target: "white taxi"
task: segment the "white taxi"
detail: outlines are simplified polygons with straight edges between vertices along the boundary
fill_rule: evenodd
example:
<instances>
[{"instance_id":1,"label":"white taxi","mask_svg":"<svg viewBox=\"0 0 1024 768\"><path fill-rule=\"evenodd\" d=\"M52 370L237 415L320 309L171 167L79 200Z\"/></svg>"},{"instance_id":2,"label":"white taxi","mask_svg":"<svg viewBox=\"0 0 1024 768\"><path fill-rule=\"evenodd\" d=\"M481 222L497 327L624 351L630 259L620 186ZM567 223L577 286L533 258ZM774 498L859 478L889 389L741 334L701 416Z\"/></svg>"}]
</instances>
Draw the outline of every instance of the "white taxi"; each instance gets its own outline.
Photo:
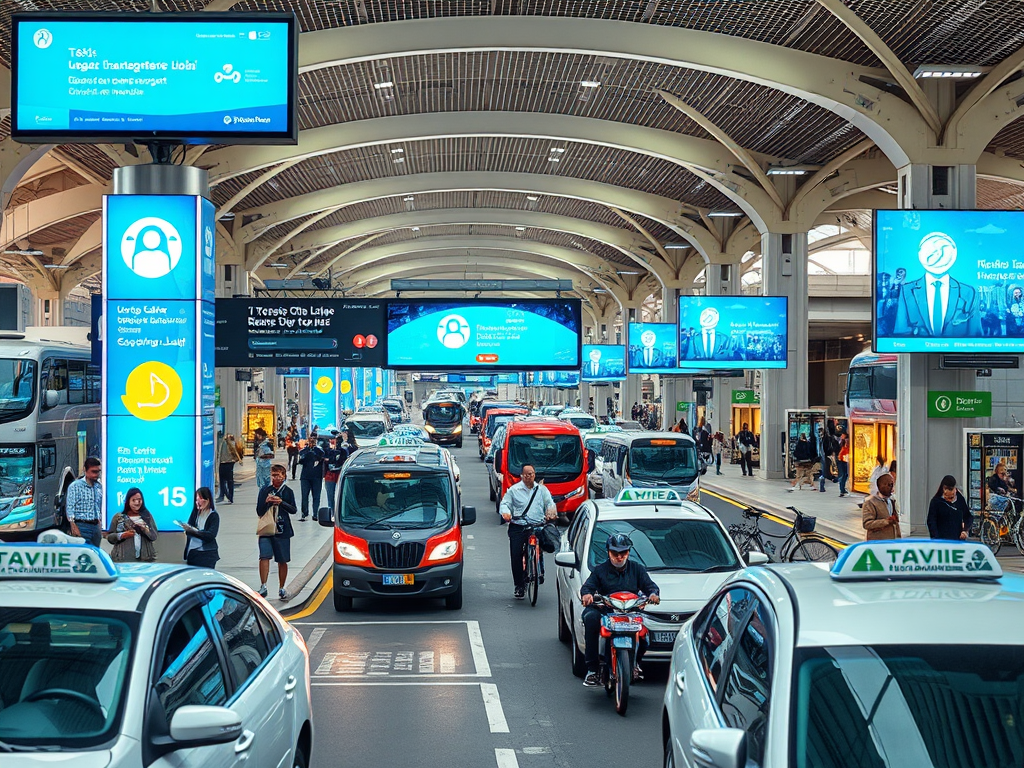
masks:
<instances>
[{"instance_id":1,"label":"white taxi","mask_svg":"<svg viewBox=\"0 0 1024 768\"><path fill-rule=\"evenodd\" d=\"M695 503L682 500L675 490L626 488L613 500L589 500L580 506L555 561L559 566L556 581L558 601L558 638L572 647L572 672L581 677L586 671L584 659L585 648L580 589L595 567L607 560L606 541L611 534L626 533L633 542L630 558L645 565L660 590L661 604L645 608L649 640L645 661L668 660L678 631L684 622L705 603L727 577L747 565L719 520L711 511ZM760 553L750 553L754 563L767 562L767 558Z\"/></svg>"},{"instance_id":2,"label":"white taxi","mask_svg":"<svg viewBox=\"0 0 1024 768\"><path fill-rule=\"evenodd\" d=\"M76 768L122 767L171 768L245 766L249 768L306 768L313 747L308 655L303 639L263 600L239 582L213 570L155 563L114 565L104 552L86 545L30 543L0 546L0 763L6 768L63 762Z\"/></svg>"},{"instance_id":3,"label":"white taxi","mask_svg":"<svg viewBox=\"0 0 1024 768\"><path fill-rule=\"evenodd\" d=\"M1024 759L1024 576L1005 575L989 549L979 543L909 540L863 542L847 548L834 564L796 564L744 570L730 579L680 633L675 645L662 718L665 766L800 768L899 768L943 766L1021 766Z\"/></svg>"}]
</instances>

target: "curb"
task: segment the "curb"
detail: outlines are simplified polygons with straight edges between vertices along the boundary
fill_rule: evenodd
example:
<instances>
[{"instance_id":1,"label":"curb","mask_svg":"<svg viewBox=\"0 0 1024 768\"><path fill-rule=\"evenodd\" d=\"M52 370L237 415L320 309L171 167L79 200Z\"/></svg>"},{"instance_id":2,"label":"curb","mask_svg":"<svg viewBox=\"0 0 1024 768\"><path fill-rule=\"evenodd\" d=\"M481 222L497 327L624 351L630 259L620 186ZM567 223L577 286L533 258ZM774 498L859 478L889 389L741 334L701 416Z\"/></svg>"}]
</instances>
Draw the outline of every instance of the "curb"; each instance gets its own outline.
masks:
<instances>
[{"instance_id":1,"label":"curb","mask_svg":"<svg viewBox=\"0 0 1024 768\"><path fill-rule=\"evenodd\" d=\"M313 557L287 586L286 593L289 600L303 590L330 556L333 545L333 537L330 537Z\"/></svg>"}]
</instances>

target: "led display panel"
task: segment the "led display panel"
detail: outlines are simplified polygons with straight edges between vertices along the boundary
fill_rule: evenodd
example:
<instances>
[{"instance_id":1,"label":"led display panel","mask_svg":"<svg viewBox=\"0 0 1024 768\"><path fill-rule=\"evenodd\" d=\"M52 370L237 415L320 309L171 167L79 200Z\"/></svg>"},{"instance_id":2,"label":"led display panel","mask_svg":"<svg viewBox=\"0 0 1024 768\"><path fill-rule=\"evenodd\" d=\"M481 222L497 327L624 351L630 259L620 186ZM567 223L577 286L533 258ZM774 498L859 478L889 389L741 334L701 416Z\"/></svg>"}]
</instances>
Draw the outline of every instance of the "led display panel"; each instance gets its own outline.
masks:
<instances>
[{"instance_id":1,"label":"led display panel","mask_svg":"<svg viewBox=\"0 0 1024 768\"><path fill-rule=\"evenodd\" d=\"M679 296L679 367L688 371L713 369L720 370L755 368L785 368L787 363L788 319L788 302L786 297L754 296Z\"/></svg>"},{"instance_id":2,"label":"led display panel","mask_svg":"<svg viewBox=\"0 0 1024 768\"><path fill-rule=\"evenodd\" d=\"M582 349L583 361L581 368L582 382L599 382L620 381L626 379L626 367L625 363L626 351L625 346L604 344L596 345L585 344Z\"/></svg>"},{"instance_id":3,"label":"led display panel","mask_svg":"<svg viewBox=\"0 0 1024 768\"><path fill-rule=\"evenodd\" d=\"M629 322L628 327L628 347L627 352L629 373L658 373L665 374L678 372L677 327L676 323L653 323Z\"/></svg>"}]
</instances>

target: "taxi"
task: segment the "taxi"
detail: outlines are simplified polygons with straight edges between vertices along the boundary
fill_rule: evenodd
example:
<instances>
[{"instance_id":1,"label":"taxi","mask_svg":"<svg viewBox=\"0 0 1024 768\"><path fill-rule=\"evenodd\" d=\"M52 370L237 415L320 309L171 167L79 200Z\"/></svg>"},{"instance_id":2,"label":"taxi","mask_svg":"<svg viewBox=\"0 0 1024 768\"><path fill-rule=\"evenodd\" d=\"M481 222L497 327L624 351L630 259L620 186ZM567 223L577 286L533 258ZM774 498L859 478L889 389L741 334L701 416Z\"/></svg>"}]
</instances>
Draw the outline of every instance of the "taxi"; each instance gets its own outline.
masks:
<instances>
[{"instance_id":1,"label":"taxi","mask_svg":"<svg viewBox=\"0 0 1024 768\"><path fill-rule=\"evenodd\" d=\"M662 717L665 766L805 766L815 768L942 766L1020 766L1024 749L1024 576L1004 574L990 550L980 543L905 539L864 542L848 547L833 564L781 564L738 572L719 588L705 608L684 626L675 644Z\"/></svg>"},{"instance_id":2,"label":"taxi","mask_svg":"<svg viewBox=\"0 0 1024 768\"><path fill-rule=\"evenodd\" d=\"M308 654L303 639L277 612L245 585L215 570L156 563L113 564L107 554L90 546L64 543L27 543L0 547L0 764L7 768L60 762L78 768L141 766L161 768L219 768L223 766L308 766L313 737ZM40 538L67 542L68 538L57 532L44 532Z\"/></svg>"},{"instance_id":3,"label":"taxi","mask_svg":"<svg viewBox=\"0 0 1024 768\"><path fill-rule=\"evenodd\" d=\"M589 500L580 506L555 561L559 567L556 582L558 601L558 637L572 648L572 672L579 677L585 674L583 610L580 589L593 570L607 559L606 542L611 534L626 533L633 542L630 558L645 565L660 590L661 604L645 608L650 643L644 661L668 661L677 633L685 621L703 606L725 580L747 564L717 517L703 506L682 499L675 490L626 488L615 499ZM754 565L768 561L762 553L753 552L748 556Z\"/></svg>"}]
</instances>

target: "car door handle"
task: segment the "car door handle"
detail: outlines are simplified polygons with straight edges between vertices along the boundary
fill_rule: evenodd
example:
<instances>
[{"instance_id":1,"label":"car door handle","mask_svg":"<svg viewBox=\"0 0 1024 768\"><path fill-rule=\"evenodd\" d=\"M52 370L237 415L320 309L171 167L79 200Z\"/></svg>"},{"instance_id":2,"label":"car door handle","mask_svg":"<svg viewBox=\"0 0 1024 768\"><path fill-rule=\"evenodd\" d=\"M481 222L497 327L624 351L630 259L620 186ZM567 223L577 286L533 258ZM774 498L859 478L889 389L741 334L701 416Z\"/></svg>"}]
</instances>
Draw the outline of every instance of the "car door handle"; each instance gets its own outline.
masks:
<instances>
[{"instance_id":1,"label":"car door handle","mask_svg":"<svg viewBox=\"0 0 1024 768\"><path fill-rule=\"evenodd\" d=\"M297 685L297 678L294 676L289 676L284 688L285 693L288 694L289 699Z\"/></svg>"},{"instance_id":2,"label":"car door handle","mask_svg":"<svg viewBox=\"0 0 1024 768\"><path fill-rule=\"evenodd\" d=\"M236 754L242 753L248 751L250 747L251 747L255 737L255 733L251 731L245 730L239 740L235 744L234 750Z\"/></svg>"},{"instance_id":3,"label":"car door handle","mask_svg":"<svg viewBox=\"0 0 1024 768\"><path fill-rule=\"evenodd\" d=\"M685 677L684 672L680 671L674 675L674 682L677 692L681 694L684 692L685 684Z\"/></svg>"}]
</instances>

